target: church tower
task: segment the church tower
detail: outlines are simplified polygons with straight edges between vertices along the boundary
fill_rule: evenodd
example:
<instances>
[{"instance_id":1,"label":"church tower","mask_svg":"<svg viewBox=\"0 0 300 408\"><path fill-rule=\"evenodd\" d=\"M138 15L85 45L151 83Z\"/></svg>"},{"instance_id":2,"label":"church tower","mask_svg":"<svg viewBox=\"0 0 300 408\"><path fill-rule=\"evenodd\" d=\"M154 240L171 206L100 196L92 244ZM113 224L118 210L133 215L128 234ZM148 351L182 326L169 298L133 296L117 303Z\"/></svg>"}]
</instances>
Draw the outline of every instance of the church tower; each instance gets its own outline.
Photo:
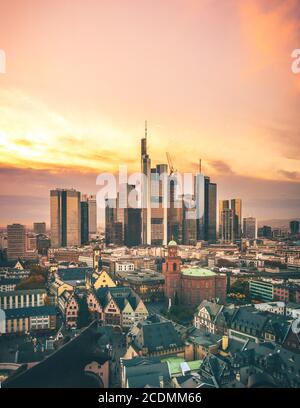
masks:
<instances>
[{"instance_id":1,"label":"church tower","mask_svg":"<svg viewBox=\"0 0 300 408\"><path fill-rule=\"evenodd\" d=\"M181 259L177 253L177 243L173 240L168 243L168 255L164 264L163 265L163 272L165 279L164 292L166 297L171 299L172 304L176 299L179 300L181 296Z\"/></svg>"},{"instance_id":2,"label":"church tower","mask_svg":"<svg viewBox=\"0 0 300 408\"><path fill-rule=\"evenodd\" d=\"M86 287L87 289L91 289L93 285L92 286L92 281L96 281L95 280L98 276L102 270L102 265L101 250L99 246L97 245L93 250L93 270L91 273L87 273L86 276L85 281Z\"/></svg>"},{"instance_id":3,"label":"church tower","mask_svg":"<svg viewBox=\"0 0 300 408\"><path fill-rule=\"evenodd\" d=\"M95 273L101 272L102 268L102 264L101 253L100 247L97 245L93 250L93 268Z\"/></svg>"}]
</instances>

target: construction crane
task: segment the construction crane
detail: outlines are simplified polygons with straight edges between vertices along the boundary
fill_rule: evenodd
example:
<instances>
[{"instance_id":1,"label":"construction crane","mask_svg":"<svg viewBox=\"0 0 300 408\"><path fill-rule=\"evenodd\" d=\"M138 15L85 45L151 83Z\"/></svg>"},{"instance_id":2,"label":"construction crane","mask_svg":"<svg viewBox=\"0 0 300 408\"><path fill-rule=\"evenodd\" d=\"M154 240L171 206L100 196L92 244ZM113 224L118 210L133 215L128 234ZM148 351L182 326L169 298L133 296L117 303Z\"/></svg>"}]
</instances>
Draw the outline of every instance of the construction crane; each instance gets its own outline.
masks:
<instances>
[{"instance_id":1,"label":"construction crane","mask_svg":"<svg viewBox=\"0 0 300 408\"><path fill-rule=\"evenodd\" d=\"M173 173L177 172L177 170L175 170L173 164L170 154L167 151L166 154L167 158L170 171L170 175L169 173L170 177Z\"/></svg>"}]
</instances>

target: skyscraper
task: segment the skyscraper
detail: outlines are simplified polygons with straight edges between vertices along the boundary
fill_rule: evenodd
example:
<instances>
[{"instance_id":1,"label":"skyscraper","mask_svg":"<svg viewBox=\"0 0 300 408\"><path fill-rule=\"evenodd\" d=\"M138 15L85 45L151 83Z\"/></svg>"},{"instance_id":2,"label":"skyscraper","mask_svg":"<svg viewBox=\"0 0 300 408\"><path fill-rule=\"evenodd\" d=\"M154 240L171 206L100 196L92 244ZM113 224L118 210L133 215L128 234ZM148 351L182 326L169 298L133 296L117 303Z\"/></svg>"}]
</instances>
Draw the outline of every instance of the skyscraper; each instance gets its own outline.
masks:
<instances>
[{"instance_id":1,"label":"skyscraper","mask_svg":"<svg viewBox=\"0 0 300 408\"><path fill-rule=\"evenodd\" d=\"M130 199L128 201L127 207L124 212L124 244L129 247L141 245L141 209L130 206ZM134 196L137 202L138 194L136 190L134 185L127 185L127 191L128 195Z\"/></svg>"},{"instance_id":2,"label":"skyscraper","mask_svg":"<svg viewBox=\"0 0 300 408\"><path fill-rule=\"evenodd\" d=\"M169 191L168 193L170 201L170 207L167 214L168 230L168 237L167 241L175 240L177 243L181 244L183 241L183 218L182 197L181 193L178 197L176 190L178 181L175 175L169 175L169 181L168 185Z\"/></svg>"},{"instance_id":3,"label":"skyscraper","mask_svg":"<svg viewBox=\"0 0 300 408\"><path fill-rule=\"evenodd\" d=\"M195 178L195 196L197 208L197 240L203 240L212 242L216 242L216 222L217 200L217 186L215 183L211 183L209 177L205 176L201 173L198 173Z\"/></svg>"},{"instance_id":4,"label":"skyscraper","mask_svg":"<svg viewBox=\"0 0 300 408\"><path fill-rule=\"evenodd\" d=\"M233 225L234 231L234 239L237 240L241 238L242 232L242 200L240 199L232 199L231 202L231 209L233 210L234 216L234 227Z\"/></svg>"},{"instance_id":5,"label":"skyscraper","mask_svg":"<svg viewBox=\"0 0 300 408\"><path fill-rule=\"evenodd\" d=\"M96 196L94 195L90 195L87 200L88 204L88 216L89 222L88 227L89 233L89 237L92 235L97 233L97 207Z\"/></svg>"},{"instance_id":6,"label":"skyscraper","mask_svg":"<svg viewBox=\"0 0 300 408\"><path fill-rule=\"evenodd\" d=\"M226 207L222 210L221 215L221 240L225 242L233 242L234 240L234 211L231 209Z\"/></svg>"},{"instance_id":7,"label":"skyscraper","mask_svg":"<svg viewBox=\"0 0 300 408\"><path fill-rule=\"evenodd\" d=\"M295 220L292 220L290 223L290 233L293 235L298 235L299 233L299 221Z\"/></svg>"},{"instance_id":8,"label":"skyscraper","mask_svg":"<svg viewBox=\"0 0 300 408\"><path fill-rule=\"evenodd\" d=\"M25 254L26 248L26 230L24 225L18 224L7 225L7 241L8 239L7 256L8 260L16 260L19 258L23 258Z\"/></svg>"},{"instance_id":9,"label":"skyscraper","mask_svg":"<svg viewBox=\"0 0 300 408\"><path fill-rule=\"evenodd\" d=\"M81 201L80 206L81 204L81 244L84 245L88 243L89 241L89 205L87 201Z\"/></svg>"},{"instance_id":10,"label":"skyscraper","mask_svg":"<svg viewBox=\"0 0 300 408\"><path fill-rule=\"evenodd\" d=\"M147 153L147 122L145 122L145 136L141 140L141 172L144 176L142 183L142 245L151 245L151 161L149 156Z\"/></svg>"},{"instance_id":11,"label":"skyscraper","mask_svg":"<svg viewBox=\"0 0 300 408\"><path fill-rule=\"evenodd\" d=\"M209 182L208 193L209 198L208 201L208 220L207 233L206 240L210 242L215 242L217 237L217 185L218 184Z\"/></svg>"},{"instance_id":12,"label":"skyscraper","mask_svg":"<svg viewBox=\"0 0 300 408\"><path fill-rule=\"evenodd\" d=\"M81 201L87 203L88 219L88 227L87 225L88 233L88 241L91 237L91 235L93 235L97 233L97 209L96 196L94 195L89 195L85 194L81 196Z\"/></svg>"},{"instance_id":13,"label":"skyscraper","mask_svg":"<svg viewBox=\"0 0 300 408\"><path fill-rule=\"evenodd\" d=\"M242 203L241 199L234 199L230 200L219 200L219 235L220 239L226 242L233 242L241 238L242 224Z\"/></svg>"},{"instance_id":14,"label":"skyscraper","mask_svg":"<svg viewBox=\"0 0 300 408\"><path fill-rule=\"evenodd\" d=\"M256 218L252 217L245 217L247 218L243 218L243 237L245 238L252 239L256 239L257 237L257 225Z\"/></svg>"},{"instance_id":15,"label":"skyscraper","mask_svg":"<svg viewBox=\"0 0 300 408\"><path fill-rule=\"evenodd\" d=\"M230 208L229 204L229 200L220 200L219 203L219 238L222 239L223 233L223 211Z\"/></svg>"},{"instance_id":16,"label":"skyscraper","mask_svg":"<svg viewBox=\"0 0 300 408\"><path fill-rule=\"evenodd\" d=\"M197 240L197 210L193 200L193 195L185 195L185 203L183 207L183 243L186 245L195 245Z\"/></svg>"},{"instance_id":17,"label":"skyscraper","mask_svg":"<svg viewBox=\"0 0 300 408\"><path fill-rule=\"evenodd\" d=\"M164 174L167 175L168 168L167 164L158 164L156 167L151 169L151 176L152 180L151 185L151 245L167 245L167 213L168 209L164 202L164 194L167 194L167 191L164 192L163 188L163 181L160 177Z\"/></svg>"},{"instance_id":18,"label":"skyscraper","mask_svg":"<svg viewBox=\"0 0 300 408\"><path fill-rule=\"evenodd\" d=\"M55 248L70 246L79 246L81 241L81 215L80 196L80 192L73 189L58 189L50 191L50 208L51 230L51 246Z\"/></svg>"}]
</instances>

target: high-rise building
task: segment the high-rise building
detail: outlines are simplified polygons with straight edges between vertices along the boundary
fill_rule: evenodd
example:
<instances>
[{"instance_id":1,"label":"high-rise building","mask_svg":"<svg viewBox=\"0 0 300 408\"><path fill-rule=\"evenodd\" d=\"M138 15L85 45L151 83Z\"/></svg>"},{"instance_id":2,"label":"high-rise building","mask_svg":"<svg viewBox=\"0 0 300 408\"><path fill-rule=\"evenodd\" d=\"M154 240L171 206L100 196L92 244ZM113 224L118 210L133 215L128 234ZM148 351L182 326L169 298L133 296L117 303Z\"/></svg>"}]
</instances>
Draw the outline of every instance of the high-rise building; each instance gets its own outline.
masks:
<instances>
[{"instance_id":1,"label":"high-rise building","mask_svg":"<svg viewBox=\"0 0 300 408\"><path fill-rule=\"evenodd\" d=\"M142 245L151 245L151 160L147 152L147 122L145 122L145 135L143 139L141 139L141 172L144 176L141 189L142 191Z\"/></svg>"},{"instance_id":2,"label":"high-rise building","mask_svg":"<svg viewBox=\"0 0 300 408\"><path fill-rule=\"evenodd\" d=\"M80 192L73 189L58 189L50 191L50 208L51 230L51 246L54 248L70 246L79 246L81 242L81 215L80 196Z\"/></svg>"},{"instance_id":3,"label":"high-rise building","mask_svg":"<svg viewBox=\"0 0 300 408\"><path fill-rule=\"evenodd\" d=\"M117 219L116 214L116 209L117 199L115 198L109 198L111 199L106 199L105 206L105 241L107 245L113 243L113 238L114 234L113 229L114 231L114 223L115 225Z\"/></svg>"},{"instance_id":4,"label":"high-rise building","mask_svg":"<svg viewBox=\"0 0 300 408\"><path fill-rule=\"evenodd\" d=\"M228 242L232 242L241 239L242 233L242 203L241 199L234 199L230 200L219 200L219 236L222 241Z\"/></svg>"},{"instance_id":5,"label":"high-rise building","mask_svg":"<svg viewBox=\"0 0 300 408\"><path fill-rule=\"evenodd\" d=\"M35 234L46 234L46 223L44 222L35 222L33 225L33 229Z\"/></svg>"},{"instance_id":6,"label":"high-rise building","mask_svg":"<svg viewBox=\"0 0 300 408\"><path fill-rule=\"evenodd\" d=\"M232 209L228 208L225 207L221 213L221 223L220 221L221 229L221 240L225 242L233 242L234 240L234 212Z\"/></svg>"},{"instance_id":7,"label":"high-rise building","mask_svg":"<svg viewBox=\"0 0 300 408\"><path fill-rule=\"evenodd\" d=\"M234 227L233 225L234 231L234 240L238 240L241 238L242 232L242 200L240 199L232 199L231 202L231 209L233 210L234 216Z\"/></svg>"},{"instance_id":8,"label":"high-rise building","mask_svg":"<svg viewBox=\"0 0 300 408\"><path fill-rule=\"evenodd\" d=\"M258 228L258 237L268 238L271 239L272 237L272 228L270 226L266 226L266 225L260 228Z\"/></svg>"},{"instance_id":9,"label":"high-rise building","mask_svg":"<svg viewBox=\"0 0 300 408\"><path fill-rule=\"evenodd\" d=\"M137 208L128 208L126 212L126 222L125 227L124 244L129 247L141 245L141 209Z\"/></svg>"},{"instance_id":10,"label":"high-rise building","mask_svg":"<svg viewBox=\"0 0 300 408\"><path fill-rule=\"evenodd\" d=\"M290 223L290 233L293 235L298 235L299 233L299 221L295 220L292 220Z\"/></svg>"},{"instance_id":11,"label":"high-rise building","mask_svg":"<svg viewBox=\"0 0 300 408\"><path fill-rule=\"evenodd\" d=\"M7 225L7 241L8 239L7 256L8 260L16 260L19 258L23 259L26 251L26 230L24 225L18 224Z\"/></svg>"},{"instance_id":12,"label":"high-rise building","mask_svg":"<svg viewBox=\"0 0 300 408\"><path fill-rule=\"evenodd\" d=\"M90 240L91 236L97 233L97 208L96 197L95 195L91 195L83 194L81 197L81 201L87 203L88 219L88 234Z\"/></svg>"},{"instance_id":13,"label":"high-rise building","mask_svg":"<svg viewBox=\"0 0 300 408\"><path fill-rule=\"evenodd\" d=\"M220 200L219 203L219 238L222 239L223 233L223 223L222 225L223 219L223 211L229 209L230 209L229 200Z\"/></svg>"},{"instance_id":14,"label":"high-rise building","mask_svg":"<svg viewBox=\"0 0 300 408\"><path fill-rule=\"evenodd\" d=\"M80 206L81 204L81 244L84 245L88 243L89 241L89 205L87 201L81 201Z\"/></svg>"},{"instance_id":15,"label":"high-rise building","mask_svg":"<svg viewBox=\"0 0 300 408\"><path fill-rule=\"evenodd\" d=\"M245 217L247 218L243 218L243 237L249 239L256 239L257 237L257 225L256 218L252 217Z\"/></svg>"},{"instance_id":16,"label":"high-rise building","mask_svg":"<svg viewBox=\"0 0 300 408\"><path fill-rule=\"evenodd\" d=\"M185 195L185 204L183 207L183 244L188 245L195 245L197 240L197 217L196 215L197 211L196 207L193 202L193 196Z\"/></svg>"},{"instance_id":17,"label":"high-rise building","mask_svg":"<svg viewBox=\"0 0 300 408\"><path fill-rule=\"evenodd\" d=\"M89 233L89 237L97 233L97 207L96 196L94 195L90 195L88 198L87 203L88 201L88 216L89 222L88 227Z\"/></svg>"},{"instance_id":18,"label":"high-rise building","mask_svg":"<svg viewBox=\"0 0 300 408\"><path fill-rule=\"evenodd\" d=\"M168 195L166 190L164 193L163 186L163 182L162 178L161 178L163 174L167 175L168 168L167 164L160 164L155 167L151 169L151 245L167 245L167 211L168 211L166 203L164 203L164 194Z\"/></svg>"},{"instance_id":19,"label":"high-rise building","mask_svg":"<svg viewBox=\"0 0 300 408\"><path fill-rule=\"evenodd\" d=\"M182 194L178 195L176 191L178 182L176 175L170 175L169 178L168 188L169 190L168 194L170 201L170 206L168 209L167 217L168 225L168 241L174 240L180 244L183 242L183 217L182 198Z\"/></svg>"},{"instance_id":20,"label":"high-rise building","mask_svg":"<svg viewBox=\"0 0 300 408\"><path fill-rule=\"evenodd\" d=\"M207 205L208 203L208 187L209 179L205 177L202 173L198 173L195 177L195 199L197 219L196 223L197 225L197 240L206 240L208 217Z\"/></svg>"},{"instance_id":21,"label":"high-rise building","mask_svg":"<svg viewBox=\"0 0 300 408\"><path fill-rule=\"evenodd\" d=\"M141 245L141 209L136 207L136 205L131 205L131 200L127 200L127 208L124 209L124 244L129 247ZM138 193L134 185L127 185L127 197L133 198L136 203L138 200Z\"/></svg>"},{"instance_id":22,"label":"high-rise building","mask_svg":"<svg viewBox=\"0 0 300 408\"><path fill-rule=\"evenodd\" d=\"M210 242L215 242L217 238L217 185L218 184L209 182L208 191L208 224L206 229L207 231L206 240Z\"/></svg>"},{"instance_id":23,"label":"high-rise building","mask_svg":"<svg viewBox=\"0 0 300 408\"><path fill-rule=\"evenodd\" d=\"M195 177L195 199L197 218L197 240L202 240L212 242L216 242L216 225L217 197L217 186L215 183L211 183L209 177L205 176L201 173L198 173Z\"/></svg>"}]
</instances>

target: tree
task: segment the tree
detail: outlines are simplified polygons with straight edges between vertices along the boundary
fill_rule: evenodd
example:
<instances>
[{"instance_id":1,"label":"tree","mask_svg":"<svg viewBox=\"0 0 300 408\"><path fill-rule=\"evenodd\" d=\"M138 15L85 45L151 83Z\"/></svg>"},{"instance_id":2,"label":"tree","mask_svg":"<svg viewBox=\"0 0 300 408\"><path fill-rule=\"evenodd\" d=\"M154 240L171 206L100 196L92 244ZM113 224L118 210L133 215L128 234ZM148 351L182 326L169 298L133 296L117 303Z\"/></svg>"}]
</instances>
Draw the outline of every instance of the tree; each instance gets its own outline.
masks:
<instances>
[{"instance_id":1,"label":"tree","mask_svg":"<svg viewBox=\"0 0 300 408\"><path fill-rule=\"evenodd\" d=\"M249 295L249 283L248 281L236 280L231 286L231 292L234 293L239 293L245 295L247 298Z\"/></svg>"}]
</instances>

